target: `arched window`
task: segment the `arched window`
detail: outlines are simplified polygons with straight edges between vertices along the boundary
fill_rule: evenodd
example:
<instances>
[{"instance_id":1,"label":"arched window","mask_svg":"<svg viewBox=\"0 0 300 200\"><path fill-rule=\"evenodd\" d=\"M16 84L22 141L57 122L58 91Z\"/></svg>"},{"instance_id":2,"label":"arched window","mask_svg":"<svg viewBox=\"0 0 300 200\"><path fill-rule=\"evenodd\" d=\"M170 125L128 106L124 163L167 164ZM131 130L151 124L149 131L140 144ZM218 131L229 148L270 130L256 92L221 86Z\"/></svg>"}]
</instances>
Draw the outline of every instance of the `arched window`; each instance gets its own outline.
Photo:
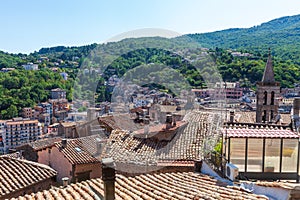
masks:
<instances>
[{"instance_id":1,"label":"arched window","mask_svg":"<svg viewBox=\"0 0 300 200\"><path fill-rule=\"evenodd\" d=\"M272 121L274 118L274 112L275 111L271 110L271 117L270 115Z\"/></svg>"},{"instance_id":2,"label":"arched window","mask_svg":"<svg viewBox=\"0 0 300 200\"><path fill-rule=\"evenodd\" d=\"M266 116L267 113L265 109L263 112L262 118L262 122L266 122L267 121Z\"/></svg>"},{"instance_id":3,"label":"arched window","mask_svg":"<svg viewBox=\"0 0 300 200\"><path fill-rule=\"evenodd\" d=\"M274 102L275 94L273 90L271 93L271 105L274 105Z\"/></svg>"},{"instance_id":4,"label":"arched window","mask_svg":"<svg viewBox=\"0 0 300 200\"><path fill-rule=\"evenodd\" d=\"M267 105L267 91L265 91L264 94L264 105Z\"/></svg>"}]
</instances>

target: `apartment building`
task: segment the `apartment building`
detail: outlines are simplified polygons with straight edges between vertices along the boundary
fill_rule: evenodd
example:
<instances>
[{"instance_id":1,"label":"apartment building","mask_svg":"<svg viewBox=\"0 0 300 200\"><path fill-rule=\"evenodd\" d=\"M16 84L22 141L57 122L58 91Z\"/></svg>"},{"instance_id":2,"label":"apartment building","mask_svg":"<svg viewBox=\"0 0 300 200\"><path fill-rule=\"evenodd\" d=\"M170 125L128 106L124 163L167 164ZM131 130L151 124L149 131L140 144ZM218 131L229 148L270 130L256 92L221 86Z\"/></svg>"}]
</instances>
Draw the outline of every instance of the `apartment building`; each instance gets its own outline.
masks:
<instances>
[{"instance_id":1,"label":"apartment building","mask_svg":"<svg viewBox=\"0 0 300 200\"><path fill-rule=\"evenodd\" d=\"M66 97L66 91L62 89L58 88L54 89L52 89L51 92L51 99L65 99Z\"/></svg>"},{"instance_id":2,"label":"apartment building","mask_svg":"<svg viewBox=\"0 0 300 200\"><path fill-rule=\"evenodd\" d=\"M42 133L42 131L40 123L36 120L32 120L21 118L14 118L11 120L9 120L4 123L1 129L3 145L2 150L6 153L10 150L8 149L13 149L18 146L26 143L35 141L39 139ZM0 149L1 151L1 146Z\"/></svg>"},{"instance_id":3,"label":"apartment building","mask_svg":"<svg viewBox=\"0 0 300 200\"><path fill-rule=\"evenodd\" d=\"M4 146L3 133L5 133L5 129L4 129L6 122L6 120L0 120L0 155L3 154L4 154Z\"/></svg>"}]
</instances>

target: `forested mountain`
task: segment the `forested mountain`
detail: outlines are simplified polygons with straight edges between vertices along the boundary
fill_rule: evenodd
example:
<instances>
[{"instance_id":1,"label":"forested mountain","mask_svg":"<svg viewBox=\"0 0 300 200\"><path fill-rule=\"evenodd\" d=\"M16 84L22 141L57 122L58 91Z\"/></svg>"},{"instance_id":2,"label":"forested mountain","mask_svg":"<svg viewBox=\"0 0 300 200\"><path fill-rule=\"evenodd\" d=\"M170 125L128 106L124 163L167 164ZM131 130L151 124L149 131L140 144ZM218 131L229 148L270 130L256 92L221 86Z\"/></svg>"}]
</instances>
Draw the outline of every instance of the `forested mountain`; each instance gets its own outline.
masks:
<instances>
[{"instance_id":1,"label":"forested mountain","mask_svg":"<svg viewBox=\"0 0 300 200\"><path fill-rule=\"evenodd\" d=\"M248 50L258 52L262 52L270 47L276 56L277 56L284 60L292 60L298 64L300 64L300 15L293 16L289 16L280 18L264 23L260 25L249 28L240 28L230 29L208 33L192 34L187 35L194 39L198 42L204 47L211 48L219 47L220 48L227 49Z\"/></svg>"}]
</instances>

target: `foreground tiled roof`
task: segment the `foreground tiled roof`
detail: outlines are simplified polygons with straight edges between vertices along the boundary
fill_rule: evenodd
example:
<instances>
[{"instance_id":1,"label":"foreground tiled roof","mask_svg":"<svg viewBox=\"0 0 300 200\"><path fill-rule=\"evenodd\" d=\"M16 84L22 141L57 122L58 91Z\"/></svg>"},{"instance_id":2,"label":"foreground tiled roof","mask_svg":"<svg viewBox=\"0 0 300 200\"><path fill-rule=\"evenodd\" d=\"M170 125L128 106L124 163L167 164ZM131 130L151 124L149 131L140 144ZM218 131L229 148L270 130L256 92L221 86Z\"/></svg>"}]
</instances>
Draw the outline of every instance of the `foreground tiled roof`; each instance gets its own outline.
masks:
<instances>
[{"instance_id":1,"label":"foreground tiled roof","mask_svg":"<svg viewBox=\"0 0 300 200\"><path fill-rule=\"evenodd\" d=\"M101 162L93 156L89 151L94 152L93 148L95 148L96 144L91 142L88 146L88 141L94 141L95 138L91 137L85 139L84 138L76 139L69 139L67 140L67 144L64 148L61 141L54 144L60 151L69 161L72 164L81 164L90 163Z\"/></svg>"},{"instance_id":2,"label":"foreground tiled roof","mask_svg":"<svg viewBox=\"0 0 300 200\"><path fill-rule=\"evenodd\" d=\"M21 156L19 152L15 152L13 153L5 154L0 156L1 157L17 158L22 158L22 154Z\"/></svg>"},{"instance_id":3,"label":"foreground tiled roof","mask_svg":"<svg viewBox=\"0 0 300 200\"><path fill-rule=\"evenodd\" d=\"M163 140L157 141L151 138L138 138L126 131L117 130L113 131L108 140L106 148L103 153L103 157L113 157L114 160L118 162L134 162L151 164L156 165L158 160L187 160L198 159L200 158L203 145L203 138L213 136L214 138L217 133L217 124L219 123L218 118L220 116L214 113L196 111L184 117L184 121L188 122L188 124L180 127L176 130L176 134L171 141L167 141Z\"/></svg>"},{"instance_id":4,"label":"foreground tiled roof","mask_svg":"<svg viewBox=\"0 0 300 200\"><path fill-rule=\"evenodd\" d=\"M154 174L140 175L132 177L127 177L118 174L116 179L115 192L115 198L118 200L138 200L171 199L178 199L182 200L197 199L222 199L226 200L237 199L248 199L252 200L261 199L268 199L267 197L247 192L238 187L226 186L226 184L218 181L206 175L190 172L174 172L172 173L166 173ZM17 198L18 199L36 200L55 199L83 199L87 200L98 199L102 199L104 195L103 189L104 187L101 179L94 179L83 182L69 185L64 188L56 188Z\"/></svg>"},{"instance_id":5,"label":"foreground tiled roof","mask_svg":"<svg viewBox=\"0 0 300 200\"><path fill-rule=\"evenodd\" d=\"M295 189L300 190L299 185L300 187L299 183L285 182L275 181L277 182L273 181L275 182L269 181L258 181L254 182L248 181L240 181L240 183L254 184L260 186L268 187L281 188L289 190L293 190Z\"/></svg>"},{"instance_id":6,"label":"foreground tiled roof","mask_svg":"<svg viewBox=\"0 0 300 200\"><path fill-rule=\"evenodd\" d=\"M45 165L40 164L25 160L12 158L3 156L4 157L0 157L0 197L8 194L9 193L15 192L22 189L50 178L56 176L57 172L53 169Z\"/></svg>"},{"instance_id":7,"label":"foreground tiled roof","mask_svg":"<svg viewBox=\"0 0 300 200\"><path fill-rule=\"evenodd\" d=\"M289 130L279 129L257 129L239 128L235 129L229 128L227 129L223 129L223 134L225 134L230 138L299 138L299 136L295 133Z\"/></svg>"}]
</instances>

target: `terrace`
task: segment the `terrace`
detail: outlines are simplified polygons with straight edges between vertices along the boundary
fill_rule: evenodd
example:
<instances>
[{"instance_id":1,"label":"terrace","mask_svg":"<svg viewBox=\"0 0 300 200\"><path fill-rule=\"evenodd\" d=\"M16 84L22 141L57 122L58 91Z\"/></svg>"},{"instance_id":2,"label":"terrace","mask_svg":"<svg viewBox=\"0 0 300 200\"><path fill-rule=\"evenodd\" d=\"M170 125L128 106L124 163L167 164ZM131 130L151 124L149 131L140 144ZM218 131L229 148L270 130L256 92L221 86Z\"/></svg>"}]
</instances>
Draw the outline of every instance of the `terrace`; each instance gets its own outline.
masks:
<instances>
[{"instance_id":1,"label":"terrace","mask_svg":"<svg viewBox=\"0 0 300 200\"><path fill-rule=\"evenodd\" d=\"M231 163L238 167L239 171L239 177L249 179L272 180L294 180L299 181L298 177L299 171L299 136L290 130L277 127L262 127L258 128L244 127L239 128L232 126L231 127L223 129L223 137L224 137L226 146L223 147L223 150L229 163Z\"/></svg>"}]
</instances>

